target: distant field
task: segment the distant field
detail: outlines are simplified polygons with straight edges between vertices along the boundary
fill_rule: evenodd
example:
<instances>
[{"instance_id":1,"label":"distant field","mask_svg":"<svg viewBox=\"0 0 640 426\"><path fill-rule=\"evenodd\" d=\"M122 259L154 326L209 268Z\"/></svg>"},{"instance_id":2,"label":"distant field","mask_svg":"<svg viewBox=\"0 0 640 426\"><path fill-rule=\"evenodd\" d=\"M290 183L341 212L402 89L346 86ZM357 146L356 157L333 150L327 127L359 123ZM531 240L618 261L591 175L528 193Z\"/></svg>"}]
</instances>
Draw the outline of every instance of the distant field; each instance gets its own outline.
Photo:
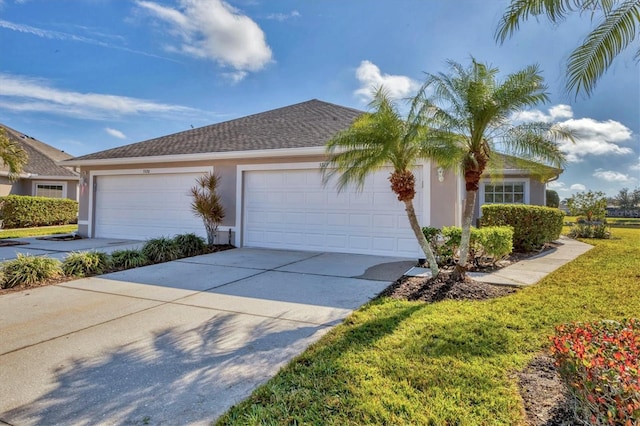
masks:
<instances>
[{"instance_id":1,"label":"distant field","mask_svg":"<svg viewBox=\"0 0 640 426\"><path fill-rule=\"evenodd\" d=\"M606 217L606 223L613 227L636 228L640 228L640 218L630 218L610 217ZM565 216L565 223L570 223L572 224L576 222L577 216Z\"/></svg>"}]
</instances>

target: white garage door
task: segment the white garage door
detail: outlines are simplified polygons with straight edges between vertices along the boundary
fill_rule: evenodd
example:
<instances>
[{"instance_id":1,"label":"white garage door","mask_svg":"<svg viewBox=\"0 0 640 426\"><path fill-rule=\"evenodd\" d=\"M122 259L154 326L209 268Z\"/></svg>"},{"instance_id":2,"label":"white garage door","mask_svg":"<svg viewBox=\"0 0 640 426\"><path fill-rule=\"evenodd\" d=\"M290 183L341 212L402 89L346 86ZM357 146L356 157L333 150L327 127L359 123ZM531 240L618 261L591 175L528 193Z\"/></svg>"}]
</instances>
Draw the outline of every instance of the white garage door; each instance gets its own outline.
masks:
<instances>
[{"instance_id":1,"label":"white garage door","mask_svg":"<svg viewBox=\"0 0 640 426\"><path fill-rule=\"evenodd\" d=\"M95 237L105 238L142 239L193 232L202 236L206 235L202 221L191 212L190 205L191 201L190 188L194 186L197 177L201 176L203 172L191 173L168 173L141 175L129 175L97 176L95 198Z\"/></svg>"},{"instance_id":2,"label":"white garage door","mask_svg":"<svg viewBox=\"0 0 640 426\"><path fill-rule=\"evenodd\" d=\"M390 170L383 170L370 176L362 192L358 192L353 188L347 188L338 194L333 181L323 187L320 170L316 169L293 170L244 171L244 184L243 245L250 247L280 248L413 257L418 256L421 252L408 222L404 206L391 191L388 179ZM419 190L413 202L420 221L423 199ZM422 172L421 167L414 170L417 188L422 187Z\"/></svg>"}]
</instances>

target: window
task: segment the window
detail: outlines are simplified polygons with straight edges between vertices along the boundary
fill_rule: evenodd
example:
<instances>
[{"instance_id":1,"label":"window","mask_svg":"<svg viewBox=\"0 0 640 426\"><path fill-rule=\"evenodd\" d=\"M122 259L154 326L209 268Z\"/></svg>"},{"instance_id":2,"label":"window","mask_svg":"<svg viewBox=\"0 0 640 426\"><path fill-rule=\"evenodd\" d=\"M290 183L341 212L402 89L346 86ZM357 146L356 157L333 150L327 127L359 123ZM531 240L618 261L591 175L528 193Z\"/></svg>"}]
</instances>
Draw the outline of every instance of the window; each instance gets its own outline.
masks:
<instances>
[{"instance_id":1,"label":"window","mask_svg":"<svg viewBox=\"0 0 640 426\"><path fill-rule=\"evenodd\" d=\"M525 182L513 182L489 183L484 183L484 198L483 203L489 204L492 203L500 204L505 203L525 204Z\"/></svg>"},{"instance_id":2,"label":"window","mask_svg":"<svg viewBox=\"0 0 640 426\"><path fill-rule=\"evenodd\" d=\"M64 198L64 185L60 184L35 184L35 196L47 197L52 198Z\"/></svg>"}]
</instances>

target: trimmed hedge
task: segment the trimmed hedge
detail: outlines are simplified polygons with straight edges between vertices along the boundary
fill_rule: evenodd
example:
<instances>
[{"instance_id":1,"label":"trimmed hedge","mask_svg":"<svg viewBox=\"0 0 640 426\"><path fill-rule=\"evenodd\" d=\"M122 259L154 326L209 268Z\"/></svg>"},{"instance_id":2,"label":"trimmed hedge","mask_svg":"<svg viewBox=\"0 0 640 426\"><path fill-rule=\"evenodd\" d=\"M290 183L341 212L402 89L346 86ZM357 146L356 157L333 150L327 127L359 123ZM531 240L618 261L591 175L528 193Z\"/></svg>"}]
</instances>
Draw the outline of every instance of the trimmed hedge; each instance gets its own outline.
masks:
<instances>
[{"instance_id":1,"label":"trimmed hedge","mask_svg":"<svg viewBox=\"0 0 640 426\"><path fill-rule=\"evenodd\" d=\"M58 199L43 197L11 195L0 197L0 218L3 222L4 228L19 228L68 224L76 220L78 212L78 202L70 199Z\"/></svg>"},{"instance_id":2,"label":"trimmed hedge","mask_svg":"<svg viewBox=\"0 0 640 426\"><path fill-rule=\"evenodd\" d=\"M540 206L513 204L491 204L482 206L481 226L510 226L514 229L513 244L514 251L521 252L528 252L540 249L544 244L555 240L559 238L562 230L564 213L559 209Z\"/></svg>"}]
</instances>

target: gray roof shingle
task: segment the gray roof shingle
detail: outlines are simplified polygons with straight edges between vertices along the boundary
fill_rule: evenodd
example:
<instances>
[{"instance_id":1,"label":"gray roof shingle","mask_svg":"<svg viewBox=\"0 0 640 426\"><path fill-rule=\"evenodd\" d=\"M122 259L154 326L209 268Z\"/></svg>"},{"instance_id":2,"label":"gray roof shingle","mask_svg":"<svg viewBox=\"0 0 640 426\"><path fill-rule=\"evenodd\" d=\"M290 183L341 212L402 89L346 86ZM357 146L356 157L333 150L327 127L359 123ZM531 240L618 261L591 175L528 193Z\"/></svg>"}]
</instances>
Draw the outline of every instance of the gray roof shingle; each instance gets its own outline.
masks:
<instances>
[{"instance_id":1,"label":"gray roof shingle","mask_svg":"<svg viewBox=\"0 0 640 426\"><path fill-rule=\"evenodd\" d=\"M312 147L324 146L328 140L338 132L347 128L363 111L345 107L313 99L305 102L199 128L189 130L74 158L74 160L92 160L209 153Z\"/></svg>"},{"instance_id":2,"label":"gray roof shingle","mask_svg":"<svg viewBox=\"0 0 640 426\"><path fill-rule=\"evenodd\" d=\"M0 124L0 128L4 129L6 136L24 149L28 155L28 161L24 168L23 172L34 175L58 177L67 177L72 178L77 177L77 173L65 167L59 166L55 162L72 158L72 156L62 151L4 125ZM8 167L0 161L0 171L8 172Z\"/></svg>"}]
</instances>

